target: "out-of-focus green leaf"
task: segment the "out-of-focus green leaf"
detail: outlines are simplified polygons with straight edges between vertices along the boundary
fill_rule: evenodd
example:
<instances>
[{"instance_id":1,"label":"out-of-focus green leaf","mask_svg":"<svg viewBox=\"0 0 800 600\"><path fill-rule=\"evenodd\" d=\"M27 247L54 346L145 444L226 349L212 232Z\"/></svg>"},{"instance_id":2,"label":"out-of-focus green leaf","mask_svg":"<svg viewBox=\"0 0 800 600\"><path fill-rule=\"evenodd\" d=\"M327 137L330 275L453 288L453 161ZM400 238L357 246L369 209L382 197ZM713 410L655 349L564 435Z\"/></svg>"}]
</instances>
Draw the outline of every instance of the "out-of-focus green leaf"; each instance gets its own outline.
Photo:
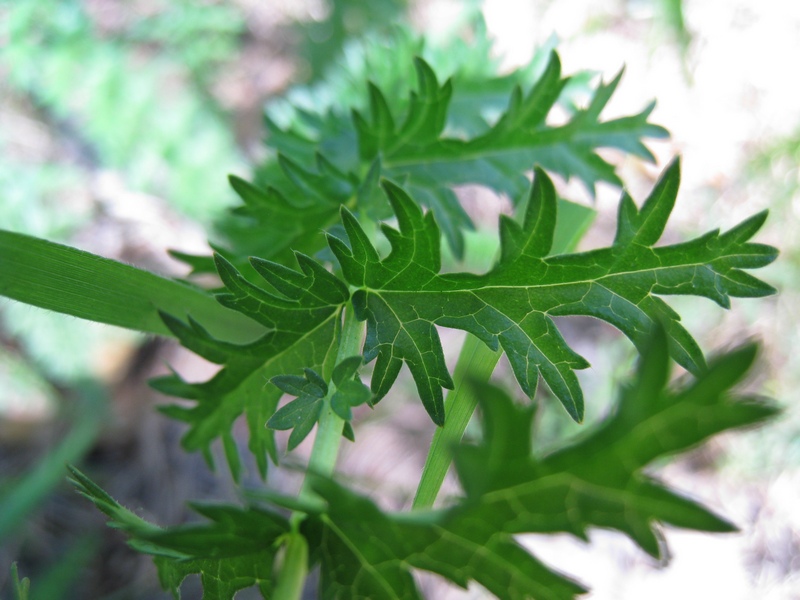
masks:
<instances>
[{"instance_id":1,"label":"out-of-focus green leaf","mask_svg":"<svg viewBox=\"0 0 800 600\"><path fill-rule=\"evenodd\" d=\"M457 185L481 185L508 196L516 203L522 201L529 182L525 175L535 164L568 178L577 177L592 191L598 181L620 185L615 169L596 152L601 148L614 148L652 162L653 158L642 140L667 136L665 129L648 121L652 106L633 116L603 121L601 114L620 82L621 74L608 83L588 84L583 73L574 80L561 74L560 61L550 45L525 68L500 76L484 28L475 26L473 46L456 40L442 48L429 48L422 41L401 30L391 37L391 47L374 39L363 44L357 59L347 60L318 86L288 94L286 102L274 104L267 112L268 144L274 152L257 170L255 186L234 179L234 187L244 202L220 228L230 242L233 261L241 269L246 255L256 255L285 263L290 248L314 255L325 246L320 232L335 228L339 206L345 205L362 219L375 220L390 216L389 208L376 189L380 176L387 177L403 185L418 203L433 210L441 231L457 258L464 256L463 233L474 226L452 189ZM567 109L569 122L557 125L552 123L557 104ZM589 95L588 105L579 108L573 98L578 87ZM288 219L288 213L302 209L306 219Z\"/></svg>"},{"instance_id":2,"label":"out-of-focus green leaf","mask_svg":"<svg viewBox=\"0 0 800 600\"><path fill-rule=\"evenodd\" d=\"M408 4L407 0L382 0L378 2L364 2L360 0L337 0L325 3L327 13L323 19L315 19L297 24L296 28L302 43L299 48L300 57L307 61L308 77L312 81L326 74L327 70L340 58L349 43L363 36L364 32L373 29L383 29L402 18Z\"/></svg>"},{"instance_id":3,"label":"out-of-focus green leaf","mask_svg":"<svg viewBox=\"0 0 800 600\"><path fill-rule=\"evenodd\" d=\"M269 598L273 585L272 569L280 538L289 532L289 523L285 518L275 513L253 508L243 509L221 505L195 505L194 509L208 520L205 524L191 525L169 529L163 529L147 522L122 506L80 471L70 466L73 482L79 491L109 517L109 525L129 535L129 544L136 550L154 557L162 586L178 599L180 583L190 574L199 574L204 590L204 598L208 600L232 600L237 591L254 586L258 586L264 598Z\"/></svg>"},{"instance_id":4,"label":"out-of-focus green leaf","mask_svg":"<svg viewBox=\"0 0 800 600\"><path fill-rule=\"evenodd\" d=\"M15 92L26 95L69 129L70 141L79 147L81 161L119 170L129 187L161 195L186 214L207 223L234 199L217 172L241 168L242 161L226 116L205 86L209 75L230 52L245 24L241 11L233 7L176 0L160 4L144 16L132 9L113 36L101 34L90 10L81 0L16 0L3 9L7 43L0 44L0 60L7 83ZM159 93L168 85L170 94ZM187 83L175 86L180 79Z\"/></svg>"},{"instance_id":5,"label":"out-of-focus green leaf","mask_svg":"<svg viewBox=\"0 0 800 600\"><path fill-rule=\"evenodd\" d=\"M11 568L11 576L12 590L14 594L13 599L16 600L29 600L30 588L30 580L27 578L19 579L17 563L12 563Z\"/></svg>"},{"instance_id":6,"label":"out-of-focus green leaf","mask_svg":"<svg viewBox=\"0 0 800 600\"><path fill-rule=\"evenodd\" d=\"M581 586L543 565L512 537L524 533L569 533L586 540L589 527L612 529L627 535L649 554L661 558L665 547L656 529L660 523L701 531L730 532L736 528L696 502L667 488L643 470L655 460L690 449L711 436L729 429L757 424L776 415L776 407L758 398L733 396L730 388L742 379L754 361L755 347L747 346L720 357L704 374L675 392L667 391L669 356L665 332L658 327L648 343L633 382L622 390L616 411L591 432L557 452L541 458L531 454L534 409L519 406L501 390L486 384L478 386L484 418L484 438L478 446L461 445L456 451L457 472L466 496L449 509L407 514L385 513L372 501L327 478L314 477L314 489L328 506L306 508L311 515L302 526L322 568L321 583L324 598L422 598L411 575L412 568L432 571L464 588L473 580L501 599L569 600L585 591Z\"/></svg>"},{"instance_id":7,"label":"out-of-focus green leaf","mask_svg":"<svg viewBox=\"0 0 800 600\"><path fill-rule=\"evenodd\" d=\"M50 600L54 598L66 598L73 594L76 588L85 580L87 569L91 569L93 562L97 557L102 545L102 539L96 535L96 530L92 529L87 531L76 539L64 545L58 558L55 563L36 575L36 584L32 590L30 600ZM63 462L60 466L62 480L63 482Z\"/></svg>"}]
</instances>

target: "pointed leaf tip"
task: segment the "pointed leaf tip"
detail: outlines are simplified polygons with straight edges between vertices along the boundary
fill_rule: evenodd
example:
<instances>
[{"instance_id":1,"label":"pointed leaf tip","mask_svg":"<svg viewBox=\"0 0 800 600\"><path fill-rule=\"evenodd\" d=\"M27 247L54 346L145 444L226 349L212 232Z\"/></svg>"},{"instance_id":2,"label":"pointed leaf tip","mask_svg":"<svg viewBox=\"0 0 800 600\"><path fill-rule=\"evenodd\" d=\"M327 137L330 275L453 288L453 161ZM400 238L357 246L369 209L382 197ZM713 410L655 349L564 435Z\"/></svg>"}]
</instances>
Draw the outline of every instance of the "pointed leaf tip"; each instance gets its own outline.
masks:
<instances>
[{"instance_id":1,"label":"pointed leaf tip","mask_svg":"<svg viewBox=\"0 0 800 600\"><path fill-rule=\"evenodd\" d=\"M769 214L769 210L765 209L746 219L729 230L720 236L723 243L744 243L751 239L763 226Z\"/></svg>"},{"instance_id":2,"label":"pointed leaf tip","mask_svg":"<svg viewBox=\"0 0 800 600\"><path fill-rule=\"evenodd\" d=\"M656 184L638 212L636 219L630 224L635 232L631 239L635 240L637 244L651 246L656 244L663 233L670 215L674 207L680 184L680 158L676 156L663 171Z\"/></svg>"},{"instance_id":3,"label":"pointed leaf tip","mask_svg":"<svg viewBox=\"0 0 800 600\"><path fill-rule=\"evenodd\" d=\"M439 89L438 80L434 71L428 63L420 56L414 56L414 65L417 72L420 96L424 97L433 94Z\"/></svg>"},{"instance_id":4,"label":"pointed leaf tip","mask_svg":"<svg viewBox=\"0 0 800 600\"><path fill-rule=\"evenodd\" d=\"M552 181L541 167L535 166L534 171L534 177L529 195L523 227L528 234L528 239L524 251L526 255L537 258L542 258L548 255L551 250L555 233L557 213L557 201L555 188Z\"/></svg>"}]
</instances>

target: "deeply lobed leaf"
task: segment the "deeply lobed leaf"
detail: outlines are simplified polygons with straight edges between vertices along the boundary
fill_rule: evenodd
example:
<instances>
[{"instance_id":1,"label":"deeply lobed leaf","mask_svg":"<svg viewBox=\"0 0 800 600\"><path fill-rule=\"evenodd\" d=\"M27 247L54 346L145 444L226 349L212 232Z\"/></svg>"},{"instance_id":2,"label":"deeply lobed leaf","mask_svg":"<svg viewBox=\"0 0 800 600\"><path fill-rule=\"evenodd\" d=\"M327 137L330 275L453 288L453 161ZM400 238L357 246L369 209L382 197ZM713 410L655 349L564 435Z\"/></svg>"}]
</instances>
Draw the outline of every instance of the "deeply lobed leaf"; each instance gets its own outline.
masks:
<instances>
[{"instance_id":1,"label":"deeply lobed leaf","mask_svg":"<svg viewBox=\"0 0 800 600\"><path fill-rule=\"evenodd\" d=\"M292 429L288 443L288 449L292 450L303 441L316 423L322 408L322 402L328 392L328 385L322 377L311 369L305 369L305 377L286 375L273 377L271 381L281 391L297 397L277 411L266 424L269 428L280 430Z\"/></svg>"},{"instance_id":2,"label":"deeply lobed leaf","mask_svg":"<svg viewBox=\"0 0 800 600\"><path fill-rule=\"evenodd\" d=\"M251 259L252 267L276 292L269 292L249 282L224 258L216 256L219 272L227 291L217 297L222 304L240 312L268 328L268 332L252 344L238 345L222 342L209 335L203 327L190 318L187 324L169 315L161 315L165 323L183 345L210 361L225 366L213 377L205 383L187 383L177 375L156 379L150 383L163 393L196 401L194 407L174 406L163 407L162 412L189 424L190 428L182 442L188 450L203 450L210 458L209 445L219 436L226 444L227 454L234 476L238 478L238 457L230 432L233 422L244 413L250 430L250 448L255 456L262 476L266 473L268 455L277 460L273 437L264 425L276 410L281 390L266 383L274 377L302 373L305 368L323 372L335 353L340 311L349 294L343 283L317 263L304 255L297 254L301 272L261 259Z\"/></svg>"},{"instance_id":3,"label":"deeply lobed leaf","mask_svg":"<svg viewBox=\"0 0 800 600\"><path fill-rule=\"evenodd\" d=\"M558 331L553 316L587 315L608 321L641 348L656 321L666 324L672 358L695 374L706 368L703 354L690 334L679 324L680 317L657 295L690 294L709 298L728 308L730 296L757 297L774 293L774 288L742 271L771 263L778 253L773 247L748 242L765 220L765 213L757 215L724 234L714 231L689 242L655 248L676 199L681 174L677 160L665 172L640 210L626 194L621 201L618 232L613 246L584 253L549 256L556 222L557 203L553 184L542 170L537 168L522 226L507 218L501 220L501 258L495 267L483 276L468 273L440 274L439 230L432 212L424 213L402 188L386 180L383 187L395 212L399 228L382 227L392 247L389 255L382 259L355 218L344 208L341 213L349 244L331 235L328 242L348 283L357 288L351 298L359 318L368 322L364 358L376 361L371 387L378 400L388 392L404 362L408 365L426 410L437 424L444 422L442 388L452 388L436 325L467 330L493 349L504 348L522 390L532 397L540 374L575 421L583 417L583 395L574 370L587 368L587 361L571 350Z\"/></svg>"},{"instance_id":4,"label":"deeply lobed leaf","mask_svg":"<svg viewBox=\"0 0 800 600\"><path fill-rule=\"evenodd\" d=\"M626 534L648 553L661 558L664 548L656 529L659 522L702 531L731 532L735 527L697 503L669 490L643 471L654 460L691 448L717 432L758 423L774 416L778 409L758 399L733 397L731 389L751 367L756 348L744 347L720 358L695 381L675 392L665 390L670 366L665 332L658 328L646 348L633 383L623 390L616 411L583 439L541 459L531 454L533 410L516 405L506 394L487 384L479 387L484 418L484 440L477 446L460 446L456 452L457 471L467 496L450 509L431 513L391 514L381 511L374 503L327 479L316 478L315 489L329 505L306 525L307 535L319 543L324 597L369 597L420 598L409 573L412 567L432 571L464 587L473 580L500 598L570 599L586 590L541 564L514 540L513 534L567 532L586 540L588 527L610 528Z\"/></svg>"},{"instance_id":5,"label":"deeply lobed leaf","mask_svg":"<svg viewBox=\"0 0 800 600\"><path fill-rule=\"evenodd\" d=\"M574 81L561 77L558 56L545 50L527 68L498 77L494 61L476 59L491 46L479 27L474 47L420 59L418 44L399 45L378 61L396 76L372 82L358 76L364 101L355 98L326 113L294 108L294 123L281 127L269 117L270 144L277 153L260 168L256 185L232 176L229 181L244 203L235 211L238 217L223 228L235 243L235 250L218 252L214 264L227 289L219 301L269 328L270 332L245 352L253 359L234 358L240 350L210 351L208 340L191 342L225 367L205 384L188 384L175 375L154 383L161 391L199 401L189 409L170 406L165 412L192 424L184 443L188 449L207 449L211 441L220 436L231 451L235 445L227 433L233 420L244 411L247 415L262 474L266 468L265 453L275 454L271 436L259 434L261 418L269 418L277 406L278 394L272 386L263 391L264 402L257 401L260 383L276 375L300 373L303 368L321 369L320 348L330 348L334 327L328 303L299 305L281 286L300 277L313 281L311 270L317 269L319 290L299 289L312 296L328 285L336 295L348 295L341 282L319 273L325 270L305 255L317 254L324 242L322 231L336 232L340 206L349 206L367 221L392 216L378 183L382 174L404 182L417 200L431 209L440 229L458 256L462 249L461 230L472 225L449 186L465 183L483 184L518 199L527 181L523 174L535 160L567 176L580 176L591 188L596 180L617 181L612 168L596 156L595 149L606 144L649 157L640 140L641 136L661 136L667 132L647 122L647 114L610 124L606 130L598 118L620 79L591 91L592 100L586 110L576 110L568 127L552 128L546 121L556 102L568 103ZM414 346L431 328L421 321L414 339L398 337L398 351L421 364L430 359L430 371L416 382L427 390L422 396L435 420L441 422L440 389L451 385L434 331L425 349ZM386 354L379 355L373 387L381 396L394 380L401 362L385 359ZM452 77L441 85L430 63L441 65L458 56ZM425 260L438 273L439 243L427 249ZM197 272L209 269L210 262L199 257L183 256ZM395 71L405 72L413 64L417 88L408 92L409 83ZM280 268L294 253L303 273ZM348 415L351 404L340 395L336 404L339 415ZM352 385L356 403L367 397L363 390ZM299 359L309 347L315 348L313 361ZM279 294L262 289L264 277ZM245 261L246 254L270 258ZM313 423L308 413L304 422L307 430ZM358 247L373 250L367 239ZM581 361L567 353L576 368ZM354 227L347 229L353 245ZM319 331L308 324L321 321ZM320 258L333 259L322 251Z\"/></svg>"},{"instance_id":6,"label":"deeply lobed leaf","mask_svg":"<svg viewBox=\"0 0 800 600\"><path fill-rule=\"evenodd\" d=\"M636 115L607 121L600 120L602 112L620 82L621 73L610 82L589 85L587 76L562 77L560 61L550 45L542 49L529 66L509 74L498 76L499 65L487 55L491 46L482 27L476 27L474 45L467 49L457 40L458 52L447 48L432 50L397 33L401 40L389 50L373 40L364 60L376 68L331 74L330 80L309 93L317 100L306 108L284 107L294 117L281 125L279 118L266 117L270 135L267 142L275 154L260 167L256 186L232 177L231 183L244 202L234 213L246 219L231 219L221 228L233 246L234 264L243 269L243 256L254 255L285 263L294 249L313 254L324 247L320 232L336 225L339 205L344 205L369 219L385 218L390 210L376 188L380 175L402 183L415 199L432 210L447 241L458 257L463 254L463 230L473 226L451 188L474 183L507 195L516 203L524 198L527 182L524 173L535 163L566 178L578 177L592 192L598 181L621 185L613 167L598 155L598 148L614 148L652 162L653 158L641 139L667 137L667 130L648 121L653 105ZM337 96L338 104L324 110L316 109L330 99L326 89L344 85L349 89ZM567 123L553 126L549 121L557 103L570 113ZM572 99L576 90L590 93L587 107L576 108ZM441 84L437 72L453 73ZM198 259L187 257L195 267L203 268ZM305 214L303 219L292 218L299 209Z\"/></svg>"},{"instance_id":7,"label":"deeply lobed leaf","mask_svg":"<svg viewBox=\"0 0 800 600\"><path fill-rule=\"evenodd\" d=\"M666 334L659 328L641 358L634 382L623 390L614 413L583 439L542 458L530 457L533 411L516 407L510 399L493 388L484 387L485 439L478 447L462 447L456 455L456 468L468 497L481 497L480 507L465 509L479 511L488 529L498 528L509 533L534 532L568 532L586 540L587 527L598 526L622 531L653 557L661 558L663 550L654 524L665 523L680 527L717 532L734 531L734 527L695 502L676 494L643 472L654 460L690 449L720 431L756 424L777 415L776 407L757 398L732 396L731 389L751 367L755 354L755 346L745 346L718 359L698 379L675 392L665 391L669 371Z\"/></svg>"}]
</instances>

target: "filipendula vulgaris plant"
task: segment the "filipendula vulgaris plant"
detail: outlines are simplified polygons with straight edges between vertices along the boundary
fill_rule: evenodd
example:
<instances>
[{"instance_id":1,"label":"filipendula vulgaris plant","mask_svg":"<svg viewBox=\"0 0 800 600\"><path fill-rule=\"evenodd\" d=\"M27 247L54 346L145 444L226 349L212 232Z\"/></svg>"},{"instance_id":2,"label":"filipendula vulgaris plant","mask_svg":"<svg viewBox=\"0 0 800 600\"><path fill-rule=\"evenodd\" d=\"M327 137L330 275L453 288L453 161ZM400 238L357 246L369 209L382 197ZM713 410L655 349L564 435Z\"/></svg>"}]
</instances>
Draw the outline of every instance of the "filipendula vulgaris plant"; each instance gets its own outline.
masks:
<instances>
[{"instance_id":1,"label":"filipendula vulgaris plant","mask_svg":"<svg viewBox=\"0 0 800 600\"><path fill-rule=\"evenodd\" d=\"M588 527L612 528L628 536L653 558L665 555L659 524L716 532L734 531L731 523L663 485L644 471L655 460L689 449L718 432L758 423L776 414L774 405L730 391L754 362L755 346L746 345L709 362L664 295L703 296L728 309L731 297L763 297L775 290L746 271L774 261L776 249L750 241L767 218L762 212L725 232L715 231L675 245L658 245L679 192L680 164L674 159L640 205L623 191L612 245L587 252L574 252L593 210L558 198L549 174L578 179L592 192L598 182L622 186L617 173L596 151L608 147L653 162L642 139L666 137L667 130L648 121L653 105L634 115L605 121L600 115L622 78L596 83L584 74L564 78L556 51L547 47L525 68L500 76L481 30L473 42L436 50L400 30L391 45L371 44L324 84L296 93L268 111L270 158L257 170L254 182L229 179L243 202L219 228L225 236L211 258L173 253L199 273L216 272L223 288L208 291L67 247L9 232L0 232L0 293L13 299L92 320L169 337L222 368L207 382L191 383L174 374L151 382L156 389L191 402L164 408L163 413L186 424L183 448L211 456L210 445L220 439L234 480L240 481L243 467L231 425L242 416L249 425L249 447L261 476L280 458L272 430L289 430L288 452L317 429L303 488L296 499L270 493L246 505L194 504L204 523L161 528L125 509L80 471L71 467L72 482L128 536L132 548L154 556L162 586L179 598L182 580L199 573L206 599L230 600L241 589L257 586L264 598L299 599L310 569L319 568L319 598L420 599L412 571L425 569L463 588L474 581L498 598L565 600L587 591L579 582L543 564L515 539L515 534L567 532L586 540ZM336 480L337 452L343 437L354 439L353 408L365 404L380 410L404 364L410 371L423 409L438 426L411 510L393 514ZM612 324L631 340L642 357L610 414L578 440L544 455L532 451L535 402L521 406L487 380L504 352L520 390L533 399L540 378L573 421L583 420L585 399L575 372L590 365L565 342L553 317L587 315ZM519 218L500 217L498 258L486 273L441 272L442 242L456 258L464 255L464 232L473 226L452 188L465 184L481 185L513 199ZM447 369L437 326L468 332L454 375ZM433 504L451 461L463 491L459 498L433 511ZM483 435L477 444L460 442L467 423L480 404ZM675 390L668 386L672 360L693 375ZM557 109L569 115L556 126L549 117ZM589 101L580 107L573 98L588 91ZM371 365L369 386L360 376Z\"/></svg>"}]
</instances>

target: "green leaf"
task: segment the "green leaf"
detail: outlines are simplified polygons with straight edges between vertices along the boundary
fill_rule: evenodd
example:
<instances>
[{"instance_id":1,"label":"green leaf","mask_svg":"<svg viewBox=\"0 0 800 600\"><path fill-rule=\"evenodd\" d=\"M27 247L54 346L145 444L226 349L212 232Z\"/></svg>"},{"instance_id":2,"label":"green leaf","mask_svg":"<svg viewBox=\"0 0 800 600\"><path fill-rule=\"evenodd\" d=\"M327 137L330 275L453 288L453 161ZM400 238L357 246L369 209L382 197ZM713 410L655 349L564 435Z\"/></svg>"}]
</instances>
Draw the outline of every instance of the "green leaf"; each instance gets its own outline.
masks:
<instances>
[{"instance_id":1,"label":"green leaf","mask_svg":"<svg viewBox=\"0 0 800 600\"><path fill-rule=\"evenodd\" d=\"M407 178L406 185L413 194L418 186L433 192L445 186L472 183L486 185L517 200L524 192L522 173L535 163L567 178L578 177L592 192L597 181L620 184L612 166L599 157L595 150L602 147L615 148L653 162L653 157L641 141L642 137L666 137L666 130L647 121L653 105L636 115L604 122L600 121L600 114L619 84L621 73L608 84L600 83L593 92L588 107L575 112L565 125L549 126L546 120L570 80L561 76L560 62L556 53L551 52L546 68L527 94L518 86L511 92L506 109L487 132L465 139L442 135L443 127L440 116L447 113L453 85L449 80L440 87L432 70L422 61L418 61L419 94L412 97L406 122L416 123L428 119L419 132L403 125L390 135L371 136L385 138L385 143L370 151L373 145L365 141L371 132L359 130L359 143L362 148L362 159L367 160L381 151L385 177L397 179Z\"/></svg>"},{"instance_id":2,"label":"green leaf","mask_svg":"<svg viewBox=\"0 0 800 600\"><path fill-rule=\"evenodd\" d=\"M654 526L656 522L711 532L734 531L734 527L698 504L667 489L643 470L656 459L688 450L713 435L726 430L756 424L777 415L776 407L757 398L732 396L730 389L743 378L754 361L755 346L746 346L720 357L696 380L673 392L664 389L670 375L665 332L658 327L643 355L632 384L623 389L615 412L595 429L574 443L540 459L529 456L533 410L517 407L509 397L493 388L482 386L482 406L486 420L484 441L477 447L461 447L456 454L457 471L468 497L481 496L481 511L488 528L498 527L509 533L530 532L568 532L585 539L588 526L611 528L625 533L653 557L661 558L663 549Z\"/></svg>"},{"instance_id":3,"label":"green leaf","mask_svg":"<svg viewBox=\"0 0 800 600\"><path fill-rule=\"evenodd\" d=\"M332 375L332 381L338 388L346 381L353 379L356 375L363 362L363 358L361 355L348 357L338 363L334 368Z\"/></svg>"},{"instance_id":4,"label":"green leaf","mask_svg":"<svg viewBox=\"0 0 800 600\"><path fill-rule=\"evenodd\" d=\"M516 203L523 200L528 183L525 174L535 163L566 178L578 177L591 192L599 181L621 185L612 165L599 156L598 148L614 148L652 162L654 158L641 139L667 137L666 129L648 121L653 105L636 115L604 121L600 115L620 82L621 73L609 83L588 84L586 74L565 78L552 44L539 53L529 66L507 75L498 75L499 64L488 55L491 47L484 28L477 26L475 44L468 47L457 40L440 49L430 49L397 31L395 46L388 50L384 41L373 40L361 48L363 65L349 63L316 88L296 94L307 108L283 106L294 117L286 123L267 117L268 144L276 153L260 168L257 178L263 190L237 179L230 180L245 203L234 212L247 220L227 222L223 228L236 256L257 255L284 263L291 248L314 255L322 246L321 231L330 231L336 223L339 204L347 206L362 217L383 218L388 207L376 192L380 175L401 183L416 200L434 212L442 233L457 257L463 256L463 231L474 227L451 188L460 185L482 185L509 196ZM568 122L553 126L551 116L558 103L570 112ZM574 108L575 89L589 94L589 103L583 108ZM442 84L436 72L453 73ZM292 212L303 209L304 219L293 218ZM336 98L338 103L330 107L330 98Z\"/></svg>"},{"instance_id":5,"label":"green leaf","mask_svg":"<svg viewBox=\"0 0 800 600\"><path fill-rule=\"evenodd\" d=\"M293 429L288 442L288 449L292 450L304 440L318 421L323 405L323 400L329 392L328 385L320 375L311 369L305 369L304 377L285 375L273 377L271 382L283 392L297 397L275 412L266 425L272 429L281 430ZM359 380L354 378L363 361L362 356L352 356L340 361L332 370L331 381L335 389L330 400L332 409L342 418L348 421L352 418L351 407L358 406L370 401L372 397L370 390ZM352 430L344 433L352 438Z\"/></svg>"},{"instance_id":6,"label":"green leaf","mask_svg":"<svg viewBox=\"0 0 800 600\"><path fill-rule=\"evenodd\" d=\"M204 590L204 598L216 600L232 600L237 591L257 585L264 598L270 597L273 585L272 567L280 541L290 530L289 522L281 515L256 508L240 508L224 505L193 505L194 510L207 519L205 523L163 529L145 521L123 507L75 467L70 467L72 481L81 493L109 517L109 526L123 531L129 538L128 543L136 550L154 557L162 587L173 594L176 599L180 597L179 588L184 578L191 574L199 574Z\"/></svg>"},{"instance_id":7,"label":"green leaf","mask_svg":"<svg viewBox=\"0 0 800 600\"><path fill-rule=\"evenodd\" d=\"M356 441L355 440L355 435L353 430L352 425L349 421L345 421L342 434L345 438L352 442Z\"/></svg>"},{"instance_id":8,"label":"green leaf","mask_svg":"<svg viewBox=\"0 0 800 600\"><path fill-rule=\"evenodd\" d=\"M204 383L188 383L176 374L151 381L152 386L163 393L196 401L192 407L174 405L160 408L166 414L191 425L182 442L186 450L202 450L208 456L211 443L220 436L223 440L238 417L246 413L250 434L249 447L255 456L262 478L267 471L266 455L277 461L277 453L271 432L265 430L265 423L274 413L281 395L279 388L265 384L273 378L288 375L290 379L277 379L287 385L300 373L326 372L327 364L335 354L341 307L350 295L345 285L320 265L302 254L296 254L300 272L263 259L251 259L253 270L275 290L270 292L246 280L237 269L221 256L215 258L226 291L216 297L222 304L242 313L269 329L260 339L245 345L227 343L214 338L197 322L192 319L185 323L169 315L162 315L165 324L184 346L210 361L225 366L213 377ZM235 478L238 473L235 462L229 453L229 463ZM304 425L309 432L314 422L307 413Z\"/></svg>"},{"instance_id":9,"label":"green leaf","mask_svg":"<svg viewBox=\"0 0 800 600\"><path fill-rule=\"evenodd\" d=\"M324 244L324 237L321 233L335 220L339 205L344 198L327 196L322 193L315 193L309 198L281 169L288 164L285 160L269 178L269 185L262 188L234 176L229 177L230 184L245 203L233 210L231 217L218 223L217 227L233 247L233 260L238 268L245 268L247 256L258 256L286 264L290 263L294 250L314 255ZM192 258L197 272L213 272L213 266L200 262L198 258ZM302 218L297 217L302 211Z\"/></svg>"},{"instance_id":10,"label":"green leaf","mask_svg":"<svg viewBox=\"0 0 800 600\"><path fill-rule=\"evenodd\" d=\"M340 417L346 421L350 421L352 418L351 408L367 403L371 403L372 397L371 390L359 380L348 380L338 387L331 399L331 404L332 408Z\"/></svg>"},{"instance_id":11,"label":"green leaf","mask_svg":"<svg viewBox=\"0 0 800 600\"><path fill-rule=\"evenodd\" d=\"M399 231L385 225L381 228L392 246L389 255L382 259L355 218L344 208L341 215L350 245L330 235L329 244L341 266L344 279L356 289L351 298L359 319L368 320L364 360L376 359L371 386L378 400L388 392L404 362L408 365L425 408L437 425L443 422L442 388L453 388L435 326L458 328L472 333L493 349L504 348L522 390L532 397L540 374L574 420L583 418L583 395L574 371L590 365L563 340L552 317L575 315L593 316L616 326L641 349L655 322L665 322L673 358L692 372L699 373L706 367L703 354L690 334L680 325L679 316L657 295L686 294L707 297L728 308L730 296L757 297L774 293L773 288L742 271L771 263L778 253L773 247L748 242L764 221L766 214L757 215L724 234L714 231L689 242L655 248L676 199L680 174L677 160L666 171L640 210L626 194L622 198L617 238L612 246L588 252L550 256L558 210L553 184L543 171L537 168L522 226L504 216L500 222L501 257L497 265L483 276L467 273L440 274L440 233L432 212L424 213L402 188L386 180L383 185L397 218Z\"/></svg>"},{"instance_id":12,"label":"green leaf","mask_svg":"<svg viewBox=\"0 0 800 600\"><path fill-rule=\"evenodd\" d=\"M384 512L371 500L324 476L309 475L316 497L308 500L268 495L275 504L306 514L299 527L311 550L311 562L321 564L320 597L421 599L411 570L428 570L464 588L474 581L501 599L571 600L586 589L542 563L514 539L516 534L565 532L586 540L589 527L600 527L624 533L655 558L661 558L665 547L657 530L661 523L700 531L729 532L735 527L703 506L666 487L645 470L653 462L691 448L718 433L735 428L752 426L777 415L776 407L759 398L735 395L730 389L747 375L756 354L754 345L742 347L716 359L704 373L673 391L666 389L670 363L665 330L655 326L631 383L622 388L616 408L596 428L549 455L532 454L534 408L518 406L505 392L487 384L476 384L482 407L484 436L479 444L456 447L456 470L466 495L447 509L396 514ZM186 574L200 572L207 597L229 599L236 590L258 583L265 598L270 596L272 581L269 571L278 545L288 536L289 522L268 510L227 506L195 507L208 522L160 530L127 511L81 473L71 469L78 488L112 519L110 524L128 534L132 547L154 555L165 587L175 592Z\"/></svg>"},{"instance_id":13,"label":"green leaf","mask_svg":"<svg viewBox=\"0 0 800 600\"><path fill-rule=\"evenodd\" d=\"M280 430L293 429L288 442L288 449L292 450L304 440L318 420L322 407L322 401L328 392L328 387L325 381L314 371L306 368L304 377L285 375L273 377L270 381L283 392L297 397L277 411L267 422L267 426L273 429Z\"/></svg>"},{"instance_id":14,"label":"green leaf","mask_svg":"<svg viewBox=\"0 0 800 600\"><path fill-rule=\"evenodd\" d=\"M369 388L362 383L358 377L358 370L363 363L363 356L351 356L340 361L333 370L332 381L336 388L331 398L331 407L338 416L348 422L353 418L351 408L366 403L371 403L372 394Z\"/></svg>"},{"instance_id":15,"label":"green leaf","mask_svg":"<svg viewBox=\"0 0 800 600\"><path fill-rule=\"evenodd\" d=\"M670 368L665 332L657 327L647 344L633 382L622 390L617 409L596 428L565 448L541 458L531 454L534 409L519 406L502 391L485 383L478 386L484 418L484 438L477 446L461 445L456 452L456 468L466 496L447 510L401 514L383 512L374 502L329 479L314 476L314 490L327 504L327 508L312 508L302 530L317 549L314 558L321 563L323 597L422 598L411 576L411 568L432 571L465 588L473 580L501 599L570 599L585 591L580 585L546 567L513 539L515 534L567 532L586 540L589 527L600 527L625 533L650 555L661 559L664 547L657 529L660 523L702 531L729 532L735 527L699 504L669 489L644 471L655 460L692 448L712 435L733 428L753 425L775 416L778 409L760 399L733 396L730 388L744 377L755 357L755 346L743 347L717 359L698 379L673 392L665 389Z\"/></svg>"},{"instance_id":16,"label":"green leaf","mask_svg":"<svg viewBox=\"0 0 800 600\"><path fill-rule=\"evenodd\" d=\"M385 514L373 502L329 480L314 478L314 489L329 505L321 515L304 521L301 531L311 539L310 547L317 549L312 555L321 565L321 599L350 598L423 599L412 576L411 568L434 572L464 588L473 579L498 597L512 599L534 598L548 600L566 600L586 591L581 585L551 570L519 546L510 535L489 531L478 520L470 524L457 518L455 511L438 514Z\"/></svg>"},{"instance_id":17,"label":"green leaf","mask_svg":"<svg viewBox=\"0 0 800 600\"><path fill-rule=\"evenodd\" d=\"M207 323L216 334L231 341L251 341L263 332L263 328L233 311L224 309L208 294L196 288L111 260L76 249L18 233L0 230L0 294L18 301L89 320L162 335L173 335L159 317L159 310L178 315L188 314Z\"/></svg>"}]
</instances>

